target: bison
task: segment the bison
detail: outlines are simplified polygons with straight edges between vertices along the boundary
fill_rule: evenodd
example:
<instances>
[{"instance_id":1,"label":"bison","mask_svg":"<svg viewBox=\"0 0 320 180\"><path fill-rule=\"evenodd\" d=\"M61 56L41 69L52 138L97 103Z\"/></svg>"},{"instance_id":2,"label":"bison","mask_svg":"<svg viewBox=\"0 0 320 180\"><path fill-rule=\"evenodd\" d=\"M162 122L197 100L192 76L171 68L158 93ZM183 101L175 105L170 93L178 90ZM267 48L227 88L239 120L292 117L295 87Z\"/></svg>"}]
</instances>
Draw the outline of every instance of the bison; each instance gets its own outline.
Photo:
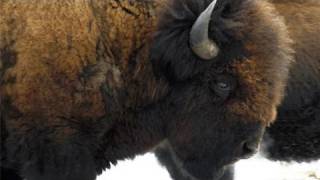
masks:
<instances>
[{"instance_id":1,"label":"bison","mask_svg":"<svg viewBox=\"0 0 320 180\"><path fill-rule=\"evenodd\" d=\"M239 159L248 157L255 153L266 127L275 120L278 106L281 102L292 61L292 43L283 18L278 13L270 2L259 0L95 0L88 1L84 0L30 0L26 1L2 0L0 4L0 35L1 163L2 179L9 180L92 180L104 169L122 159L133 157L151 150L161 143L169 142L179 164L189 177L203 179L218 179L227 167Z\"/></svg>"},{"instance_id":2,"label":"bison","mask_svg":"<svg viewBox=\"0 0 320 180\"><path fill-rule=\"evenodd\" d=\"M278 109L278 114L275 122L267 129L263 139L263 143L261 151L265 154L267 158L274 160L306 162L314 160L320 159L320 42L320 2L308 0L304 1L294 0L272 0L272 5L285 20L290 36L294 43L293 46L295 63L291 66L284 99ZM173 179L178 180L192 180L184 171L185 171L175 160L176 156L172 150L170 143L166 142L159 146L155 152L161 163L167 167ZM233 168L231 165L221 180L233 180Z\"/></svg>"}]
</instances>

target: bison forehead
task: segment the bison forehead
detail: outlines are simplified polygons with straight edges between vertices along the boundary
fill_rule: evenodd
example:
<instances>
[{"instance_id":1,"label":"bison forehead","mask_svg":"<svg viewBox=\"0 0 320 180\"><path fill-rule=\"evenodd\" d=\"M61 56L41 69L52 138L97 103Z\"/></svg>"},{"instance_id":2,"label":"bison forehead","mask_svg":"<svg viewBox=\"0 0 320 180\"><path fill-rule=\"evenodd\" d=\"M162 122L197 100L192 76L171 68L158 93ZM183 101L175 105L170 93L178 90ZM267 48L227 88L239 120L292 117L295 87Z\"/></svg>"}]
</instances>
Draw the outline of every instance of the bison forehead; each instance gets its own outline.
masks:
<instances>
[{"instance_id":1,"label":"bison forehead","mask_svg":"<svg viewBox=\"0 0 320 180\"><path fill-rule=\"evenodd\" d=\"M172 3L168 10L164 11L159 26L152 51L152 60L155 71L164 76L170 81L175 82L188 82L189 79L195 79L215 67L220 64L224 65L226 71L232 74L239 81L239 86L233 99L229 105L229 109L235 113L250 120L261 121L267 124L273 121L276 114L276 108L281 102L288 75L288 70L292 62L292 42L283 19L276 11L272 5L266 1L218 1L210 22L209 36L219 47L220 51L218 56L210 61L203 61L193 53L187 42L189 35L189 30L198 16L207 6L211 2L203 1L187 1L177 0Z\"/></svg>"}]
</instances>

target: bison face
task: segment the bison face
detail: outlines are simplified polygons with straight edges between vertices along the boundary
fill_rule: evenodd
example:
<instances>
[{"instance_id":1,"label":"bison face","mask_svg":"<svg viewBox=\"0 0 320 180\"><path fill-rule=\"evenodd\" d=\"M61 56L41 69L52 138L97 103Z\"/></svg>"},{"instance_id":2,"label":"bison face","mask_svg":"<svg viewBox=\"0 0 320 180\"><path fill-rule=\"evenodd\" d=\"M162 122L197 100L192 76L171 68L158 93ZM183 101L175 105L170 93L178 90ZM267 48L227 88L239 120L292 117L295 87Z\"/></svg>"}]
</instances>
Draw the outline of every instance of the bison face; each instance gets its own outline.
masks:
<instances>
[{"instance_id":1,"label":"bison face","mask_svg":"<svg viewBox=\"0 0 320 180\"><path fill-rule=\"evenodd\" d=\"M152 61L155 73L161 77L165 77L171 85L171 90L165 112L169 115L167 125L168 140L176 157L176 161L188 174L201 179L208 179L217 177L222 173L224 168L241 158L247 158L257 151L261 137L265 128L276 118L276 108L281 102L291 60L291 42L282 19L274 11L271 4L263 1L230 0L222 1L206 1L176 0L164 14L159 26L159 30L154 40L154 45L152 51Z\"/></svg>"},{"instance_id":2,"label":"bison face","mask_svg":"<svg viewBox=\"0 0 320 180\"><path fill-rule=\"evenodd\" d=\"M260 119L248 110L247 114L241 114L242 109L235 110L241 103L244 108L256 105L253 103L242 101L236 97L241 90L237 78L230 74L220 73L214 73L210 72L193 80L175 86L172 95L172 103L167 107L174 110L171 116L172 120L168 126L168 139L176 158L177 163L184 169L193 176L204 180L213 178L221 175L225 167L242 158L247 158L257 152L260 140L266 126L266 124ZM273 112L275 107L266 107Z\"/></svg>"}]
</instances>

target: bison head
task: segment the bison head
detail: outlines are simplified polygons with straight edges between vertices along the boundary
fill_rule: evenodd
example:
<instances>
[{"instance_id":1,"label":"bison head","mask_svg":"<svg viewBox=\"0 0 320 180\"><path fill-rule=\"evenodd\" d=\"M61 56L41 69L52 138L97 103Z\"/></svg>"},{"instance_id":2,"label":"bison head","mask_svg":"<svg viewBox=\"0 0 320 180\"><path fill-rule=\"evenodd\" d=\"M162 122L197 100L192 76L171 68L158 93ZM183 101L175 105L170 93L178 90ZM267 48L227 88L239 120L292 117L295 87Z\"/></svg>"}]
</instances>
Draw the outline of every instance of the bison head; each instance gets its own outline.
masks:
<instances>
[{"instance_id":1,"label":"bison head","mask_svg":"<svg viewBox=\"0 0 320 180\"><path fill-rule=\"evenodd\" d=\"M203 179L210 179L219 177L227 166L239 159L249 157L257 151L261 137L265 128L276 118L276 109L282 98L291 59L290 41L283 21L269 3L259 0L225 0L209 2L209 0L175 0L165 9L156 34L152 51L152 62L156 75L167 79L171 88L170 94L164 111L168 113L166 125L167 139L170 144L175 157L175 162L192 177Z\"/></svg>"}]
</instances>

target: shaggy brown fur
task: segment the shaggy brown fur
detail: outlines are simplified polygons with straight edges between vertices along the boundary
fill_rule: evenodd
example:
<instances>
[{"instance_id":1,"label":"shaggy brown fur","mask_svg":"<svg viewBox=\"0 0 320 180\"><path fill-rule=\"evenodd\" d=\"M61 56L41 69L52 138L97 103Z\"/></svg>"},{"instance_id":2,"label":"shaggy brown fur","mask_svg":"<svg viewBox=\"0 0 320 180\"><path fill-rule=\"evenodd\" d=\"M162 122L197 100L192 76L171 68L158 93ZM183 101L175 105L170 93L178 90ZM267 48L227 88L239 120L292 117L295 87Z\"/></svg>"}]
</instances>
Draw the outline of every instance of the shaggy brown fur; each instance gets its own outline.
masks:
<instances>
[{"instance_id":1,"label":"shaggy brown fur","mask_svg":"<svg viewBox=\"0 0 320 180\"><path fill-rule=\"evenodd\" d=\"M267 131L263 144L263 150L267 157L275 160L296 161L309 161L316 160L320 158L320 72L320 1L316 0L272 0L273 5L279 13L284 19L288 28L290 37L293 41L293 46L295 62L290 69L289 80L286 89L284 100L278 109L278 115L276 120ZM174 155L168 143L166 146L160 146L156 151L158 158L168 169L170 173L175 180L188 180L193 179L183 174L184 170L181 170L174 160ZM222 177L221 180L230 180L234 178L225 174L226 177Z\"/></svg>"},{"instance_id":2,"label":"shaggy brown fur","mask_svg":"<svg viewBox=\"0 0 320 180\"><path fill-rule=\"evenodd\" d=\"M100 90L102 84L105 84L110 91L110 96L116 96L115 89L127 89L127 93L123 103L130 107L147 104L154 101L159 95L159 82L155 83L147 57L147 50L150 45L150 32L154 27L155 2L136 2L130 5L126 2L110 1L90 3L86 1L64 2L28 1L28 3L9 1L1 3L1 46L2 57L1 62L4 75L2 79L3 85L1 86L3 97L11 97L11 104L23 114L51 117L46 122L59 121L57 116L68 118L89 117L93 119L103 116L110 107L105 107ZM13 68L6 68L7 64L12 64Z\"/></svg>"},{"instance_id":3,"label":"shaggy brown fur","mask_svg":"<svg viewBox=\"0 0 320 180\"><path fill-rule=\"evenodd\" d=\"M294 42L293 49L294 47L296 63L290 70L290 76L286 95L292 98L286 98L283 105L287 109L293 109L299 106L310 103L314 98L316 93L320 92L320 55L319 46L320 38L319 34L320 30L320 1L308 1L308 0L300 3L295 1L285 2L280 1L275 3L276 8L285 18L289 33Z\"/></svg>"},{"instance_id":4,"label":"shaggy brown fur","mask_svg":"<svg viewBox=\"0 0 320 180\"><path fill-rule=\"evenodd\" d=\"M140 1L96 0L91 1L77 0L55 1L37 0L21 1L6 0L0 2L0 66L1 84L0 89L1 107L1 166L18 169L22 176L30 180L50 179L71 180L90 180L95 178L96 174L118 160L148 151L166 137L181 161L192 176L211 178L218 177L224 166L251 153L246 147L248 142L257 144L265 127L275 119L277 107L281 101L291 59L290 39L283 21L268 2L257 0L229 0L219 1L213 14L209 35L219 46L221 53L211 61L202 61L191 50L188 43L190 29L197 17L210 4L209 0ZM219 89L220 82L231 85L229 90ZM214 174L201 173L206 168L214 169ZM201 167L194 171L192 167Z\"/></svg>"},{"instance_id":5,"label":"shaggy brown fur","mask_svg":"<svg viewBox=\"0 0 320 180\"><path fill-rule=\"evenodd\" d=\"M152 73L151 65L147 58L150 45L151 32L156 24L155 15L160 2L140 1L118 1L112 0L102 1L43 1L29 0L31 1L0 1L0 35L1 109L2 142L7 145L2 145L1 156L14 167L23 168L20 162L29 161L28 157L19 154L37 153L41 154L38 149L51 149L53 154L62 150L54 147L66 144L72 144L81 132L88 132L86 136L93 136L93 140L89 140L84 144L91 144L111 125L104 125L111 123L111 113L119 113L123 109L134 109L154 102L166 92L166 85L160 80L156 81ZM24 143L36 143L40 146L28 146L20 145L17 140ZM45 145L43 141L49 141Z\"/></svg>"},{"instance_id":6,"label":"shaggy brown fur","mask_svg":"<svg viewBox=\"0 0 320 180\"><path fill-rule=\"evenodd\" d=\"M275 1L273 2L280 13L285 17L289 32L294 42L295 57L296 62L290 70L290 76L286 92L286 96L282 104L279 109L279 115L276 122L272 127L268 129L266 142L267 146L266 152L270 158L281 160L289 160L306 161L318 159L320 158L320 105L320 43L320 2L311 0L301 1Z\"/></svg>"}]
</instances>

